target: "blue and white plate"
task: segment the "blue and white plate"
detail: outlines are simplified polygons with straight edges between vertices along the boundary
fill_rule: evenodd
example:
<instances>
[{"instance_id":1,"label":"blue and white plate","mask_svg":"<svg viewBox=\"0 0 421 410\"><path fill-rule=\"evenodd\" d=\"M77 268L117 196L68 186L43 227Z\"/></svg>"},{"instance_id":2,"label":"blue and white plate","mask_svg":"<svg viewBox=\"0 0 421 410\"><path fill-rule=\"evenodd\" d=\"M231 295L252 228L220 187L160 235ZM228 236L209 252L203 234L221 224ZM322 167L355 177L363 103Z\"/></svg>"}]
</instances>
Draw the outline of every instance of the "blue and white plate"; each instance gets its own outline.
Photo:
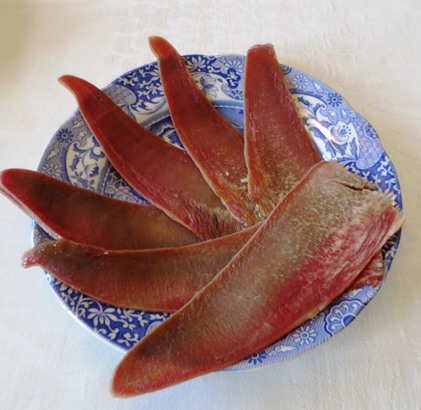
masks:
<instances>
[{"instance_id":1,"label":"blue and white plate","mask_svg":"<svg viewBox=\"0 0 421 410\"><path fill-rule=\"evenodd\" d=\"M293 68L281 66L303 119L324 159L342 162L353 172L365 177L379 186L399 210L402 206L400 187L393 165L385 152L373 127L349 106L341 95L324 84L308 75ZM107 196L138 203L148 202L131 189L128 185L110 165L78 110L57 131L48 145L39 165L39 171L78 186L96 191ZM349 325L376 294L380 287L365 286L344 294L315 318L303 324L272 345L228 369L235 370L255 368L278 362L290 358L319 344ZM79 293L47 274L48 279L54 291L71 314L92 331L119 348L127 350L168 317L168 314L122 309L107 305ZM105 92L131 117L167 141L182 147L171 121L162 88L157 63L152 63L133 70L119 77L105 88ZM220 112L228 118L240 130L243 126L243 88L245 57L237 55L207 56L201 55L190 55L185 57L188 67L199 86ZM383 249L385 275L390 267L399 243L398 234ZM47 237L46 232L34 225L34 241L38 243Z\"/></svg>"}]
</instances>

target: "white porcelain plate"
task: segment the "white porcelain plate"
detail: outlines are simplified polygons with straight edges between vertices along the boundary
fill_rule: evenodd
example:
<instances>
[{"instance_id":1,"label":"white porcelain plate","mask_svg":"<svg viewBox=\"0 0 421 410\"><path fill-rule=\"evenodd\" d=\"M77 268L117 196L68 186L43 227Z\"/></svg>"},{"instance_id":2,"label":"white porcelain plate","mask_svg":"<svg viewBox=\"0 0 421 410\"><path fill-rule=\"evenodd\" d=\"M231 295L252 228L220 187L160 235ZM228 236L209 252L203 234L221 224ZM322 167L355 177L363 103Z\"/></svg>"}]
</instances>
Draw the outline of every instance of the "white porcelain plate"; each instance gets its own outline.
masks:
<instances>
[{"instance_id":1,"label":"white porcelain plate","mask_svg":"<svg viewBox=\"0 0 421 410\"><path fill-rule=\"evenodd\" d=\"M281 66L303 119L324 159L340 161L349 169L375 183L385 192L398 209L402 207L400 187L394 167L384 151L373 127L347 104L342 96L321 82L293 68ZM89 188L107 196L139 203L148 203L134 192L112 167L78 111L56 131L39 164L39 171L80 187ZM344 294L318 316L298 327L280 340L262 351L229 368L231 370L250 369L278 362L294 356L319 344L344 328L354 319L376 294L380 287L365 286ZM47 274L53 290L71 314L95 333L120 348L129 349L166 318L168 314L121 309L101 303L70 288ZM167 141L182 147L170 119L160 79L157 62L133 70L119 77L105 88L105 92L131 117ZM243 85L245 57L237 55L211 56L192 55L184 57L189 69L200 87L212 103L240 130L243 125ZM385 275L389 269L399 243L398 234L384 246L383 255ZM46 238L47 234L35 224L34 229L34 241L38 243Z\"/></svg>"}]
</instances>

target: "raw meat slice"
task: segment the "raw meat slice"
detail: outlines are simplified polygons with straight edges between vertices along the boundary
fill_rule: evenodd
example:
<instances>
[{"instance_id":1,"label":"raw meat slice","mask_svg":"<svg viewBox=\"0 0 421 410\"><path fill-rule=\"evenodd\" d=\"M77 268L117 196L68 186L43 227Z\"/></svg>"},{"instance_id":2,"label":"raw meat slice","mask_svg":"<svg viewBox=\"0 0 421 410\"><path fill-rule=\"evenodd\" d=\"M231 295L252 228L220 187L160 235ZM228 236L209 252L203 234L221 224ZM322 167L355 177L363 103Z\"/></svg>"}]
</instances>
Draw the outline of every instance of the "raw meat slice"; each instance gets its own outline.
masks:
<instances>
[{"instance_id":1,"label":"raw meat slice","mask_svg":"<svg viewBox=\"0 0 421 410\"><path fill-rule=\"evenodd\" d=\"M248 171L248 184L249 194L263 216L266 217L278 203L283 196L306 174L311 167L323 159L320 155L305 128L284 78L275 54L274 47L270 44L253 46L247 53L245 74L244 95L245 154Z\"/></svg>"},{"instance_id":2,"label":"raw meat slice","mask_svg":"<svg viewBox=\"0 0 421 410\"><path fill-rule=\"evenodd\" d=\"M382 252L380 251L374 256L370 262L364 269L362 273L357 277L356 281L352 284L348 290L353 290L361 288L368 285L374 288L378 287L381 283L384 278L384 266Z\"/></svg>"},{"instance_id":3,"label":"raw meat slice","mask_svg":"<svg viewBox=\"0 0 421 410\"><path fill-rule=\"evenodd\" d=\"M250 226L255 224L260 218L254 211L251 201L248 195L246 182L247 172L244 156L244 144L242 135L216 110L197 86L190 74L183 59L169 42L160 37L150 37L150 46L158 59L161 78L171 117L178 135L184 146L210 186L237 220Z\"/></svg>"},{"instance_id":4,"label":"raw meat slice","mask_svg":"<svg viewBox=\"0 0 421 410\"><path fill-rule=\"evenodd\" d=\"M281 199L308 171L311 167L323 159L317 150L301 119L288 87L277 59L273 45L267 44L251 47L247 54L246 63L244 93L245 153L248 170L248 181L249 193L262 215L267 216ZM383 268L381 251L364 270L352 288L360 287L369 284L376 288L383 277Z\"/></svg>"},{"instance_id":5,"label":"raw meat slice","mask_svg":"<svg viewBox=\"0 0 421 410\"><path fill-rule=\"evenodd\" d=\"M38 172L20 169L9 169L0 173L0 191L11 200L50 234L50 235L107 249L142 249L185 245L200 241L193 233L168 217L160 210L151 206L134 204L106 197L92 191L74 186Z\"/></svg>"},{"instance_id":6,"label":"raw meat slice","mask_svg":"<svg viewBox=\"0 0 421 410\"><path fill-rule=\"evenodd\" d=\"M116 369L112 384L112 392L118 396L127 396L149 392L225 367L259 351L322 310L348 287L390 236L399 229L403 222L403 216L386 198L364 179L349 172L336 162L322 162L312 168L293 190L288 193L254 235L221 272L186 305L138 343L125 357Z\"/></svg>"},{"instance_id":7,"label":"raw meat slice","mask_svg":"<svg viewBox=\"0 0 421 410\"><path fill-rule=\"evenodd\" d=\"M123 112L105 93L86 81L72 76L64 76L59 79L75 96L82 114L93 134L98 140L110 162L120 174L134 189L173 219L190 229L202 239L210 239L234 232L242 228L230 215L219 199L212 191L186 152L166 142L140 125Z\"/></svg>"},{"instance_id":8,"label":"raw meat slice","mask_svg":"<svg viewBox=\"0 0 421 410\"><path fill-rule=\"evenodd\" d=\"M248 240L256 230L257 226L224 237L183 247L133 251L109 251L64 240L43 242L24 254L23 267L40 266L63 282L79 291L100 301L121 308L165 312L174 312L183 306L219 272Z\"/></svg>"}]
</instances>

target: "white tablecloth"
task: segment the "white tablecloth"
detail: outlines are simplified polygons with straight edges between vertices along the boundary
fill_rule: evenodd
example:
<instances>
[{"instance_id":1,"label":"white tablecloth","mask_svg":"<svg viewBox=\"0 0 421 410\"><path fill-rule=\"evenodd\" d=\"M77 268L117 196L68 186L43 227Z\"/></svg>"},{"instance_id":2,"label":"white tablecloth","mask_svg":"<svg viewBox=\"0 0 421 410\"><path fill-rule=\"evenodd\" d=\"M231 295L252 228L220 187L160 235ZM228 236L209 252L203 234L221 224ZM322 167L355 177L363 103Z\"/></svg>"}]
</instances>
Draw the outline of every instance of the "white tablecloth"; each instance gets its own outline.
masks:
<instances>
[{"instance_id":1,"label":"white tablecloth","mask_svg":"<svg viewBox=\"0 0 421 410\"><path fill-rule=\"evenodd\" d=\"M102 87L122 73L155 59L148 47L147 37L154 34L165 36L184 54L197 52L202 54L245 53L250 45L265 42L273 43L282 62L311 74L340 92L356 110L370 121L380 135L383 146L395 164L402 188L406 221L400 247L387 280L378 294L352 325L322 345L288 362L249 372L214 373L156 393L125 400L112 398L108 390L113 371L123 354L82 327L61 307L40 269L24 270L20 265L21 254L31 246L29 218L4 197L0 197L0 250L1 272L0 303L0 409L104 409L108 408L167 409L276 409L280 408L349 409L410 409L421 408L421 278L418 258L421 248L420 184L421 146L421 6L419 0L334 1L280 0L265 1L237 0L226 1L150 0L140 1L0 0L0 169L15 167L35 169L52 134L75 109L74 98L55 81L61 75L67 73L83 77Z\"/></svg>"}]
</instances>

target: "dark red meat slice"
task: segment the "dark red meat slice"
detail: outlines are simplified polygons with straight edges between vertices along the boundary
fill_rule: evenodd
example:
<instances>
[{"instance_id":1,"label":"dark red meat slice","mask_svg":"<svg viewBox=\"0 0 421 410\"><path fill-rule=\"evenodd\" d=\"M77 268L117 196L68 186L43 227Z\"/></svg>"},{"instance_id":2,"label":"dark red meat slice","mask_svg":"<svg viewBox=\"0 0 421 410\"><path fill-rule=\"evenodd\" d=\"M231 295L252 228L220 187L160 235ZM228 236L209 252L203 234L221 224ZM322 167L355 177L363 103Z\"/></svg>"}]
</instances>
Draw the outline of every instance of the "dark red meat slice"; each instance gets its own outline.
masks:
<instances>
[{"instance_id":1,"label":"dark red meat slice","mask_svg":"<svg viewBox=\"0 0 421 410\"><path fill-rule=\"evenodd\" d=\"M254 46L248 50L246 61L244 96L244 113L246 149L245 153L248 170L249 193L263 216L267 216L281 199L308 171L315 164L323 160L317 150L301 119L278 62L273 45L267 44ZM366 268L352 288L370 284L376 287L383 277L383 267L381 251Z\"/></svg>"},{"instance_id":2,"label":"dark red meat slice","mask_svg":"<svg viewBox=\"0 0 421 410\"><path fill-rule=\"evenodd\" d=\"M128 251L109 251L64 240L43 242L25 253L22 264L26 267L38 265L71 287L102 302L123 308L152 311L174 312L183 306L221 270L255 232L257 227L252 227L237 233L197 244L175 248L166 248L150 250Z\"/></svg>"},{"instance_id":3,"label":"dark red meat slice","mask_svg":"<svg viewBox=\"0 0 421 410\"><path fill-rule=\"evenodd\" d=\"M353 290L361 288L364 286L370 286L374 288L378 287L384 278L384 272L385 268L384 266L382 253L381 251L376 254L348 290Z\"/></svg>"},{"instance_id":4,"label":"dark red meat slice","mask_svg":"<svg viewBox=\"0 0 421 410\"><path fill-rule=\"evenodd\" d=\"M259 209L262 215L266 217L282 198L308 171L311 167L322 160L303 124L284 78L275 54L274 47L270 44L253 46L247 53L246 63L244 93L245 154L248 171L248 187L250 196Z\"/></svg>"},{"instance_id":5,"label":"dark red meat slice","mask_svg":"<svg viewBox=\"0 0 421 410\"><path fill-rule=\"evenodd\" d=\"M108 249L142 249L185 245L200 241L193 233L168 217L161 211L151 206L134 204L106 197L95 192L77 187L37 172L20 169L9 169L0 173L0 191L9 198L49 233L53 236Z\"/></svg>"},{"instance_id":6,"label":"dark red meat slice","mask_svg":"<svg viewBox=\"0 0 421 410\"><path fill-rule=\"evenodd\" d=\"M312 168L293 190L288 193L250 240L209 284L186 305L138 343L125 357L116 370L112 384L113 393L121 397L153 391L231 365L269 345L303 322L320 312L349 286L391 235L403 224L403 215L364 179L348 172L337 162L322 162Z\"/></svg>"},{"instance_id":7,"label":"dark red meat slice","mask_svg":"<svg viewBox=\"0 0 421 410\"><path fill-rule=\"evenodd\" d=\"M138 192L170 217L190 229L202 239L210 239L234 232L242 228L230 215L219 199L211 190L194 164L185 152L161 139L140 125L123 112L106 94L88 82L73 76L63 76L59 80L71 90L77 99L82 114L92 132L99 142L110 162L127 182Z\"/></svg>"},{"instance_id":8,"label":"dark red meat slice","mask_svg":"<svg viewBox=\"0 0 421 410\"><path fill-rule=\"evenodd\" d=\"M255 224L259 219L253 208L247 193L247 186L246 182L247 172L244 156L244 145L242 136L213 106L197 86L190 74L183 59L169 42L160 37L150 37L150 46L158 59L160 72L166 98L173 123L184 146L210 186L237 220L250 226Z\"/></svg>"}]
</instances>

